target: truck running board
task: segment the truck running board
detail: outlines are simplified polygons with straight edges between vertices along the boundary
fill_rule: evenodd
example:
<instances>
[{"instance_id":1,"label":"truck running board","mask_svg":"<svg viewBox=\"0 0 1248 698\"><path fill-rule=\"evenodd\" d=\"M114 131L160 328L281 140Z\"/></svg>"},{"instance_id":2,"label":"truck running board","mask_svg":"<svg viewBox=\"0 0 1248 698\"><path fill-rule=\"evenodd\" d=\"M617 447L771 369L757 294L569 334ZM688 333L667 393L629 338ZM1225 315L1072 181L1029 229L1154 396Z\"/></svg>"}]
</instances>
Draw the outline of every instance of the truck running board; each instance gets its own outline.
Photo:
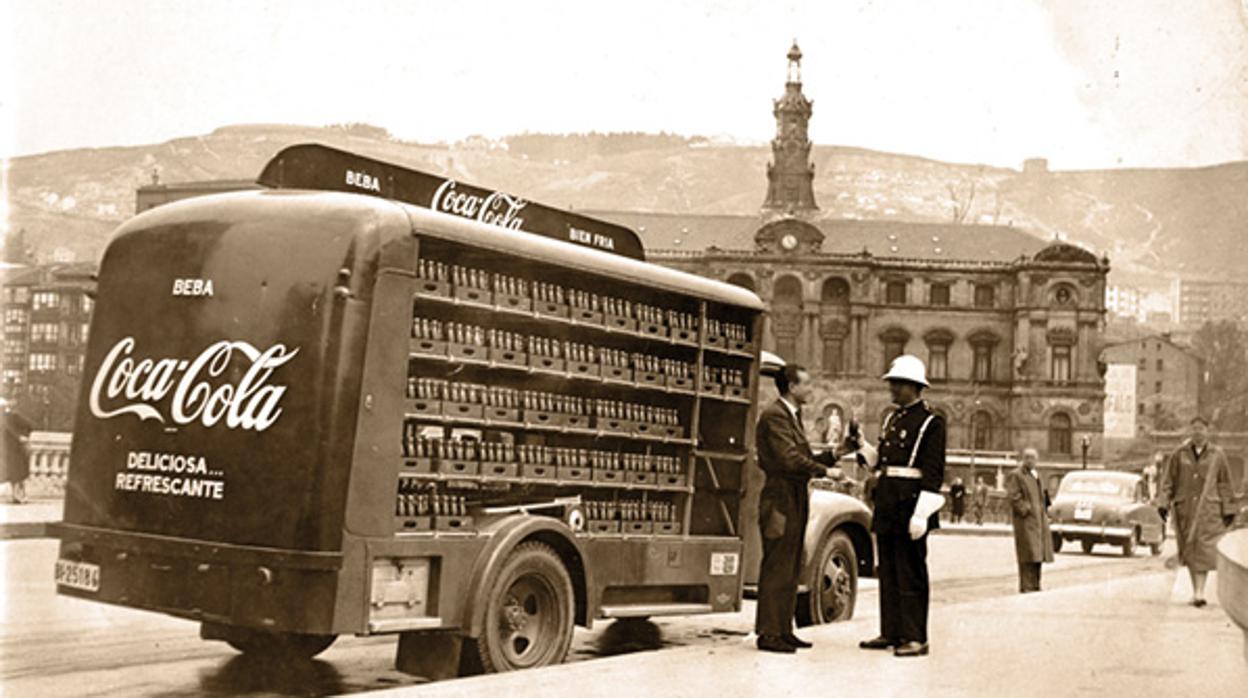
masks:
<instances>
[{"instance_id":1,"label":"truck running board","mask_svg":"<svg viewBox=\"0 0 1248 698\"><path fill-rule=\"evenodd\" d=\"M600 606L601 617L609 618L647 617L652 616L683 615L706 614L715 611L710 604L684 603L660 603L656 604L620 605Z\"/></svg>"}]
</instances>

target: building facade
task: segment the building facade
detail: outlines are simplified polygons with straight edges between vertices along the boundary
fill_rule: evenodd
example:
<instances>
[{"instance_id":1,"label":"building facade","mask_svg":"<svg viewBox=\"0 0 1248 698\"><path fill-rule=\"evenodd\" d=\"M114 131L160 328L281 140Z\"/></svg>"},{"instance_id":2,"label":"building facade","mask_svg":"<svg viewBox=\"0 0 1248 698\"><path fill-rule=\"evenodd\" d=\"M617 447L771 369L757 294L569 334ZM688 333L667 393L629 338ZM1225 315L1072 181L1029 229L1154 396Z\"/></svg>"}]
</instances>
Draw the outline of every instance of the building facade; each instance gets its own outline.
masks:
<instances>
[{"instance_id":1,"label":"building facade","mask_svg":"<svg viewBox=\"0 0 1248 698\"><path fill-rule=\"evenodd\" d=\"M1190 419L1203 411L1206 387L1204 359L1187 347L1174 342L1170 334L1160 334L1108 345L1102 352L1101 359L1106 365L1119 364L1136 366L1137 383L1136 388L1137 431L1148 433L1159 431L1182 429Z\"/></svg>"},{"instance_id":2,"label":"building facade","mask_svg":"<svg viewBox=\"0 0 1248 698\"><path fill-rule=\"evenodd\" d=\"M1013 227L822 219L814 202L807 127L812 108L800 89L800 50L789 52L789 78L773 112L777 122L765 202L759 216L706 216L610 211L591 213L638 230L653 261L742 286L757 292L770 306L763 347L813 370L817 383L815 403L808 411L808 429L822 442L838 438L849 416L856 416L871 436L892 406L880 378L894 356L909 352L925 360L933 387L926 393L929 403L948 420L950 450L1012 451L1035 446L1049 463L1071 465L1082 460L1085 441L1090 459L1100 458L1104 386L1098 359L1104 325L1108 261L1070 243L1047 242Z\"/></svg>"},{"instance_id":3,"label":"building facade","mask_svg":"<svg viewBox=\"0 0 1248 698\"><path fill-rule=\"evenodd\" d=\"M68 429L72 422L80 377L85 359L86 344L93 305L94 264L77 263L25 268L5 275L3 291L5 306L4 320L5 344L2 391L4 399L16 402L41 429Z\"/></svg>"},{"instance_id":4,"label":"building facade","mask_svg":"<svg viewBox=\"0 0 1248 698\"><path fill-rule=\"evenodd\" d=\"M1178 321L1186 326L1194 328L1209 322L1232 321L1243 327L1248 326L1248 281L1237 281L1187 278L1180 278L1175 281L1173 294L1177 297Z\"/></svg>"}]
</instances>

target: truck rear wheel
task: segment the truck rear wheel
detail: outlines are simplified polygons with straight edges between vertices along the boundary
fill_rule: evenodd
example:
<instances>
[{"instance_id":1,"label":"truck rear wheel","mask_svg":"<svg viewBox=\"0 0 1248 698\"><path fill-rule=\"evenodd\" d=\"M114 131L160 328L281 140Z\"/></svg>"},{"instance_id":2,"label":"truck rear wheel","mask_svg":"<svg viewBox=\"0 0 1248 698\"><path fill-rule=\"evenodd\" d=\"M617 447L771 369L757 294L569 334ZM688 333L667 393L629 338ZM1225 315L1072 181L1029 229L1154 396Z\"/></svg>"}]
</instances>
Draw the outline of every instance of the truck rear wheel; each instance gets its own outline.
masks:
<instances>
[{"instance_id":1,"label":"truck rear wheel","mask_svg":"<svg viewBox=\"0 0 1248 698\"><path fill-rule=\"evenodd\" d=\"M330 647L336 639L336 635L320 635L284 632L273 632L236 628L237 632L231 632L226 641L230 646L245 655L268 658L305 660L313 658Z\"/></svg>"},{"instance_id":2,"label":"truck rear wheel","mask_svg":"<svg viewBox=\"0 0 1248 698\"><path fill-rule=\"evenodd\" d=\"M814 560L811 577L807 584L809 592L799 596L796 617L799 626L828 623L851 619L855 608L858 576L858 563L855 549L849 536L844 531L835 531L823 540Z\"/></svg>"},{"instance_id":3,"label":"truck rear wheel","mask_svg":"<svg viewBox=\"0 0 1248 698\"><path fill-rule=\"evenodd\" d=\"M572 640L574 621L574 593L571 578L555 551L547 545L539 542L528 542L518 545L503 565L495 584L488 594L484 629L481 637L465 641L465 651L475 651L485 672L507 671L560 663L566 656Z\"/></svg>"}]
</instances>

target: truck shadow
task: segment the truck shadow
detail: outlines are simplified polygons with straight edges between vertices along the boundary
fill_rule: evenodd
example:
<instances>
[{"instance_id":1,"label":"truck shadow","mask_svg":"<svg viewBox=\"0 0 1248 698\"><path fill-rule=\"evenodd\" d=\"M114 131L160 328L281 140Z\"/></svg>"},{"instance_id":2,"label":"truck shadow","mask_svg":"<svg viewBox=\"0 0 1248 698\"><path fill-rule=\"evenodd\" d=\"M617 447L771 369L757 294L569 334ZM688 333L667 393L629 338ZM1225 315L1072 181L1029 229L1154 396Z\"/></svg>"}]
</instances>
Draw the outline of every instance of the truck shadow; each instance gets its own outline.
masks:
<instances>
[{"instance_id":1,"label":"truck shadow","mask_svg":"<svg viewBox=\"0 0 1248 698\"><path fill-rule=\"evenodd\" d=\"M347 688L340 673L333 665L321 660L296 660L277 662L252 658L238 654L216 668L201 673L197 691L186 695L308 695L336 695L345 692Z\"/></svg>"},{"instance_id":2,"label":"truck shadow","mask_svg":"<svg viewBox=\"0 0 1248 698\"><path fill-rule=\"evenodd\" d=\"M670 643L664 643L661 629L655 624L647 619L625 618L614 621L600 633L593 643L593 654L597 656L612 656L659 649Z\"/></svg>"}]
</instances>

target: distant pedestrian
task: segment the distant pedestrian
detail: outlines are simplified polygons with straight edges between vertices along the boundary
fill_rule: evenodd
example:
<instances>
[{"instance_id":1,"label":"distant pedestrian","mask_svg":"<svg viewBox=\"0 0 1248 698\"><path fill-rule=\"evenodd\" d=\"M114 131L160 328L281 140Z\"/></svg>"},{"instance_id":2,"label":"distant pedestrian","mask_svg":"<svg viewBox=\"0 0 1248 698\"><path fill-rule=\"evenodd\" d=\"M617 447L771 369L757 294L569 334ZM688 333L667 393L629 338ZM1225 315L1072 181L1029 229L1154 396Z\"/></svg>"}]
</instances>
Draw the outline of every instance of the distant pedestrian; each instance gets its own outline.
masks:
<instances>
[{"instance_id":1,"label":"distant pedestrian","mask_svg":"<svg viewBox=\"0 0 1248 698\"><path fill-rule=\"evenodd\" d=\"M956 477L950 488L951 512L952 523L961 523L963 519L965 511L966 489L965 485L960 477Z\"/></svg>"},{"instance_id":2,"label":"distant pedestrian","mask_svg":"<svg viewBox=\"0 0 1248 698\"><path fill-rule=\"evenodd\" d=\"M27 440L34 425L19 412L7 405L3 411L3 423L4 441L3 460L0 464L0 481L7 482L10 487L10 496L13 502L20 503L26 502L25 481L29 476L29 457L27 451Z\"/></svg>"},{"instance_id":3,"label":"distant pedestrian","mask_svg":"<svg viewBox=\"0 0 1248 698\"><path fill-rule=\"evenodd\" d=\"M1216 567L1216 542L1233 523L1236 513L1234 509L1235 494L1228 460L1222 449L1208 440L1208 422L1199 416L1190 420L1190 437L1168 459L1162 480L1161 503L1173 516L1180 563L1188 568L1193 590L1192 604L1198 608L1206 605L1205 590L1208 572Z\"/></svg>"},{"instance_id":4,"label":"distant pedestrian","mask_svg":"<svg viewBox=\"0 0 1248 698\"><path fill-rule=\"evenodd\" d=\"M1048 494L1040 480L1036 468L1038 453L1033 447L1023 450L1021 464L1010 472L1006 480L1006 491L1012 508L1012 522L1017 560L1019 569L1020 593L1040 591L1041 565L1054 560L1047 508L1050 502Z\"/></svg>"},{"instance_id":5,"label":"distant pedestrian","mask_svg":"<svg viewBox=\"0 0 1248 698\"><path fill-rule=\"evenodd\" d=\"M972 512L974 516L976 525L982 525L985 511L988 503L989 495L989 490L982 477L977 477L975 486L972 497Z\"/></svg>"}]
</instances>

